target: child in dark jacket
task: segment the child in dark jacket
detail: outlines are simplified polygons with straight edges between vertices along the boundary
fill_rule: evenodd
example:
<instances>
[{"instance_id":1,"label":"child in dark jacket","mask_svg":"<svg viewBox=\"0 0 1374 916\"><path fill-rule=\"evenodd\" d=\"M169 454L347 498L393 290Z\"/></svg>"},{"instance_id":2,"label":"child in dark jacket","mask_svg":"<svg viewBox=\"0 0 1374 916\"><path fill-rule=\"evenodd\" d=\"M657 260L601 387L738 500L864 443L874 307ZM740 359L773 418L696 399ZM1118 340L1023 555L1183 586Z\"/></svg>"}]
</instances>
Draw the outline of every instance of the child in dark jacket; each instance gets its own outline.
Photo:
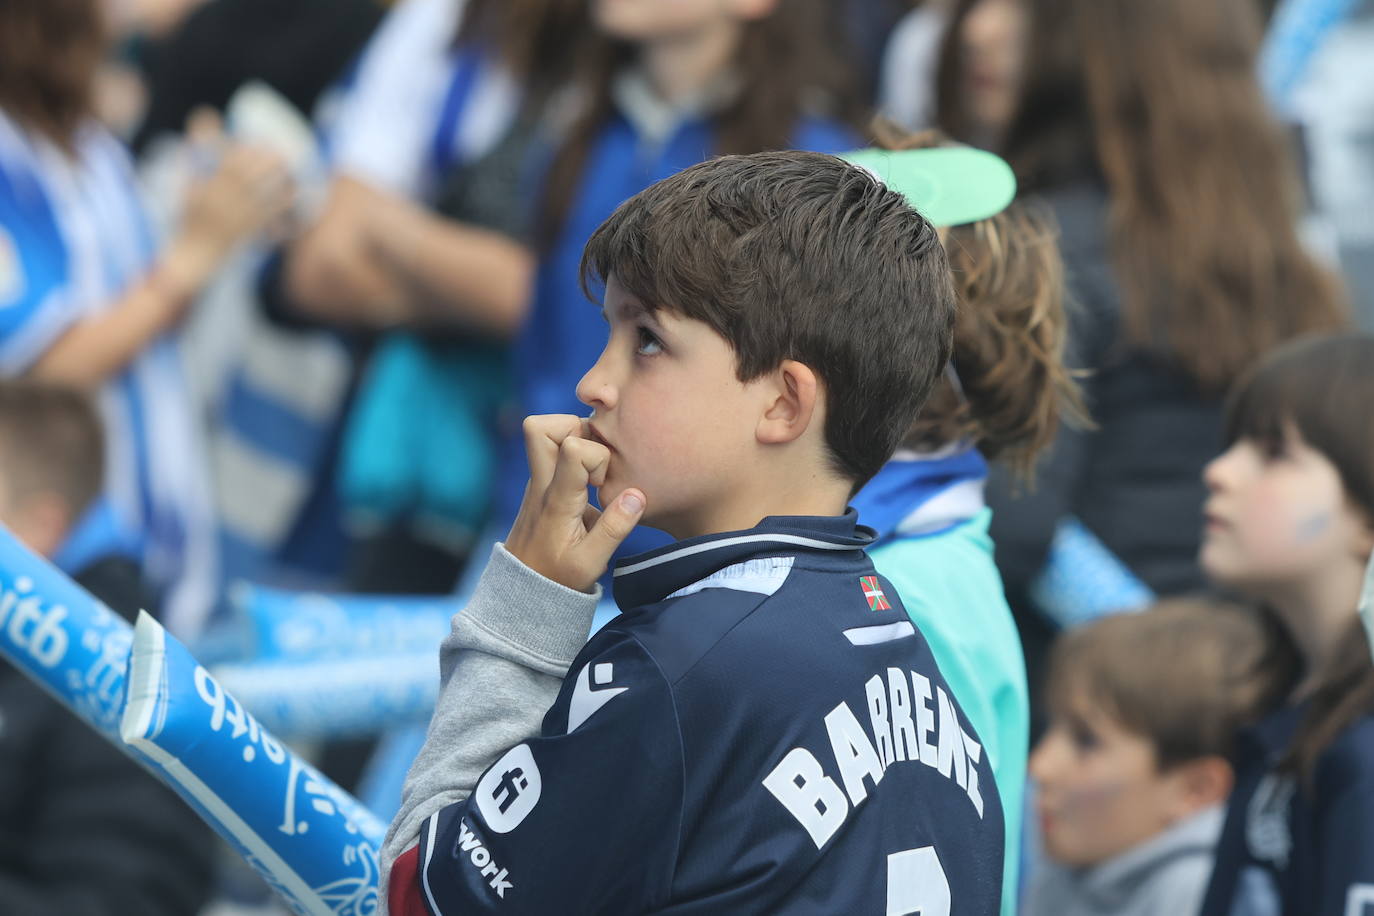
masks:
<instances>
[{"instance_id":1,"label":"child in dark jacket","mask_svg":"<svg viewBox=\"0 0 1374 916\"><path fill-rule=\"evenodd\" d=\"M1282 913L1288 916L1347 916L1366 913L1374 902L1374 663L1357 607L1374 602L1365 571L1374 547L1374 427L1363 408L1374 396L1374 337L1365 333L1311 338L1286 345L1261 362L1232 392L1227 409L1227 450L1207 467L1205 478L1211 495L1205 507L1206 526L1200 561L1211 579L1265 602L1284 623L1300 653L1305 674L1283 707L1247 733L1238 754L1238 774L1203 913Z\"/></svg>"},{"instance_id":2,"label":"child in dark jacket","mask_svg":"<svg viewBox=\"0 0 1374 916\"><path fill-rule=\"evenodd\" d=\"M77 916L187 916L204 904L210 891L213 848L210 831L183 802L7 662L0 660L0 913ZM140 609L152 610L134 560L116 534L119 529L102 499L104 437L95 410L83 395L72 390L20 381L0 381L0 521L20 540L49 559L110 608L132 620Z\"/></svg>"}]
</instances>

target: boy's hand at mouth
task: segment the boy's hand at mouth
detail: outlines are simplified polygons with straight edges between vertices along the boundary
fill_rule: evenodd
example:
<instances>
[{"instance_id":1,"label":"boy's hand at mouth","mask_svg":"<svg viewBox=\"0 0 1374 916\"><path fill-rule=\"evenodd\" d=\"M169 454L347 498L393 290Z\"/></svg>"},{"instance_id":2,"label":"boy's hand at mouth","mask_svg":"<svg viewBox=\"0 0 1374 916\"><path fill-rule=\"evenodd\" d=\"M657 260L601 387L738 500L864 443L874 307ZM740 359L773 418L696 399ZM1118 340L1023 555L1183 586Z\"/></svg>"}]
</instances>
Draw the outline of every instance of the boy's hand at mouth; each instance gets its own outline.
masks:
<instances>
[{"instance_id":1,"label":"boy's hand at mouth","mask_svg":"<svg viewBox=\"0 0 1374 916\"><path fill-rule=\"evenodd\" d=\"M525 418L524 433L531 474L517 518L505 543L506 549L525 565L549 579L576 590L591 593L614 551L643 516L645 499L641 491L630 487L602 512L589 504L587 487L603 485L611 455L606 446L589 438L585 420L571 415L541 415Z\"/></svg>"}]
</instances>

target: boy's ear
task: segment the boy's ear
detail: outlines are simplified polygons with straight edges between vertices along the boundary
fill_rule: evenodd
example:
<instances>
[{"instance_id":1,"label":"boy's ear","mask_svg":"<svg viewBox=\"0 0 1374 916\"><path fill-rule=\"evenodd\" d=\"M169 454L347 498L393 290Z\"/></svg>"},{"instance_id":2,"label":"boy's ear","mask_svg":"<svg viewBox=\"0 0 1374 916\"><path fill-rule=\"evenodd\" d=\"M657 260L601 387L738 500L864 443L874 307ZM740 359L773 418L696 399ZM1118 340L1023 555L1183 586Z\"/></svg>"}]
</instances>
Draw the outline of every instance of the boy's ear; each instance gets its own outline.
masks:
<instances>
[{"instance_id":1,"label":"boy's ear","mask_svg":"<svg viewBox=\"0 0 1374 916\"><path fill-rule=\"evenodd\" d=\"M1230 763L1220 756L1210 755L1178 765L1171 774L1175 783L1173 813L1176 819L1182 819L1213 805L1223 803L1230 794L1234 781L1234 772Z\"/></svg>"},{"instance_id":2,"label":"boy's ear","mask_svg":"<svg viewBox=\"0 0 1374 916\"><path fill-rule=\"evenodd\" d=\"M770 400L759 420L756 435L759 442L766 444L784 444L798 439L809 427L817 412L818 403L821 396L819 380L814 371L804 364L794 360L784 360L772 375L774 383L768 390Z\"/></svg>"}]
</instances>

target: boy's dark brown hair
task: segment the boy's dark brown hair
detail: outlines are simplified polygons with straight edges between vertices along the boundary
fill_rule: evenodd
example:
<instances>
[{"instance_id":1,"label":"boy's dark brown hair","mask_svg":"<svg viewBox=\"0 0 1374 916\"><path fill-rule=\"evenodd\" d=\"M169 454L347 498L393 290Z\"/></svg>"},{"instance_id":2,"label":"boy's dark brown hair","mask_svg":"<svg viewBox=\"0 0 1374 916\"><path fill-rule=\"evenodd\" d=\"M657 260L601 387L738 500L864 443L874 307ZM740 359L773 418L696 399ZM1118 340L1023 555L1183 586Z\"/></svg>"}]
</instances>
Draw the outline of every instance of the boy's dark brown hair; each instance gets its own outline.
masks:
<instances>
[{"instance_id":1,"label":"boy's dark brown hair","mask_svg":"<svg viewBox=\"0 0 1374 916\"><path fill-rule=\"evenodd\" d=\"M664 309L706 323L732 346L739 380L755 380L790 358L817 372L826 393L825 437L835 470L859 488L891 457L950 359L956 299L944 250L933 227L898 193L882 185L866 171L831 156L803 151L717 157L655 184L621 205L588 241L582 261L583 290L596 301L590 286L611 276L651 309Z\"/></svg>"},{"instance_id":2,"label":"boy's dark brown hair","mask_svg":"<svg viewBox=\"0 0 1374 916\"><path fill-rule=\"evenodd\" d=\"M43 493L60 496L73 520L83 514L103 487L104 441L101 422L90 399L81 391L44 383L13 379L0 381L0 489L11 508L26 497Z\"/></svg>"},{"instance_id":3,"label":"boy's dark brown hair","mask_svg":"<svg viewBox=\"0 0 1374 916\"><path fill-rule=\"evenodd\" d=\"M1100 712L1154 745L1159 771L1207 756L1231 758L1239 731L1279 706L1295 684L1301 668L1297 653L1276 618L1263 610L1212 598L1168 598L1142 612L1114 614L1073 629L1059 638L1051 653L1047 695L1051 714L1087 726L1088 713Z\"/></svg>"},{"instance_id":4,"label":"boy's dark brown hair","mask_svg":"<svg viewBox=\"0 0 1374 916\"><path fill-rule=\"evenodd\" d=\"M944 241L960 303L956 320L952 372L941 378L903 443L908 448L929 451L968 440L989 460L999 460L1028 482L1038 455L1050 444L1063 417L1082 427L1091 425L1078 384L1064 362L1068 325L1064 296L1064 279L1053 216L1018 201L992 217L948 229ZM927 149L951 145L937 130L910 135L888 122L874 125L878 145L888 149Z\"/></svg>"}]
</instances>

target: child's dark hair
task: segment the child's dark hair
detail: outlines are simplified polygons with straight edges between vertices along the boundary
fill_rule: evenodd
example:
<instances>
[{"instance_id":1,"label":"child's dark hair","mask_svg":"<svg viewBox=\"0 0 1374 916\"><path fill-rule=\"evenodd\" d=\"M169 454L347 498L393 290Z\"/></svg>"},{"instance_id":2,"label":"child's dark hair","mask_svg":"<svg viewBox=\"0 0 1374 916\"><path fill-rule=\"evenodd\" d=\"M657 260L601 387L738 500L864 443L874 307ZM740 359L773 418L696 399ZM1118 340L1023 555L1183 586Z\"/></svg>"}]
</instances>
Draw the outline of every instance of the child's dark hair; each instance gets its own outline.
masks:
<instances>
[{"instance_id":1,"label":"child's dark hair","mask_svg":"<svg viewBox=\"0 0 1374 916\"><path fill-rule=\"evenodd\" d=\"M1083 427L1091 424L1078 386L1064 362L1067 328L1062 265L1052 215L1018 202L990 218L948 229L945 245L960 302L955 330L952 376L941 378L903 444L916 450L934 450L953 442L972 441L987 458L1000 460L1028 481L1037 456L1053 439L1062 415ZM890 149L928 149L950 144L937 130L910 135L888 122L874 125L879 146Z\"/></svg>"},{"instance_id":2,"label":"child's dark hair","mask_svg":"<svg viewBox=\"0 0 1374 916\"><path fill-rule=\"evenodd\" d=\"M573 57L581 41L585 40L590 27L586 0L468 0L458 21L453 43L455 49L472 44L491 52L514 79L522 85L528 97L527 104L539 104L566 79L573 63Z\"/></svg>"},{"instance_id":3,"label":"child's dark hair","mask_svg":"<svg viewBox=\"0 0 1374 916\"><path fill-rule=\"evenodd\" d=\"M956 301L946 257L934 228L898 193L877 182L868 172L831 156L799 151L720 157L687 169L648 188L620 206L589 240L582 261L583 286L591 299L590 282L611 276L652 310L662 308L706 323L732 346L740 381L756 379L791 358L818 373L826 392L825 437L836 472L853 481L855 491L890 459L949 360Z\"/></svg>"},{"instance_id":4,"label":"child's dark hair","mask_svg":"<svg viewBox=\"0 0 1374 916\"><path fill-rule=\"evenodd\" d=\"M1374 334L1347 333L1299 339L1279 348L1242 378L1228 399L1226 421L1226 444L1248 438L1272 454L1281 454L1293 433L1336 466L1346 495L1374 526L1374 426L1362 412L1374 399ZM1287 764L1308 780L1322 751L1351 724L1374 711L1374 673L1369 644L1357 619L1325 672L1318 673L1319 685L1310 699L1308 711L1292 747Z\"/></svg>"},{"instance_id":5,"label":"child's dark hair","mask_svg":"<svg viewBox=\"0 0 1374 916\"><path fill-rule=\"evenodd\" d=\"M827 116L858 128L867 115L840 6L829 0L778 0L775 11L746 23L731 68L739 89L733 101L713 117L717 148L702 151L702 155L737 154L791 148L798 122L804 115ZM583 102L553 156L536 217L536 240L543 249L553 246L569 214L598 134L613 115L612 85L617 74L634 60L636 47L599 32L587 37L579 49L573 80Z\"/></svg>"},{"instance_id":6,"label":"child's dark hair","mask_svg":"<svg viewBox=\"0 0 1374 916\"><path fill-rule=\"evenodd\" d=\"M1086 720L1088 711L1099 711L1154 744L1159 771L1206 756L1231 757L1239 731L1278 707L1295 684L1301 666L1296 651L1275 617L1267 611L1218 599L1197 597L1162 600L1144 612L1113 614L1065 632L1052 649L1047 694L1050 711L1071 721Z\"/></svg>"},{"instance_id":7,"label":"child's dark hair","mask_svg":"<svg viewBox=\"0 0 1374 916\"><path fill-rule=\"evenodd\" d=\"M82 514L99 494L103 484L104 442L101 423L90 399L81 391L29 380L0 380L0 478L6 498L13 499L41 492L53 493L61 497L73 519Z\"/></svg>"}]
</instances>

